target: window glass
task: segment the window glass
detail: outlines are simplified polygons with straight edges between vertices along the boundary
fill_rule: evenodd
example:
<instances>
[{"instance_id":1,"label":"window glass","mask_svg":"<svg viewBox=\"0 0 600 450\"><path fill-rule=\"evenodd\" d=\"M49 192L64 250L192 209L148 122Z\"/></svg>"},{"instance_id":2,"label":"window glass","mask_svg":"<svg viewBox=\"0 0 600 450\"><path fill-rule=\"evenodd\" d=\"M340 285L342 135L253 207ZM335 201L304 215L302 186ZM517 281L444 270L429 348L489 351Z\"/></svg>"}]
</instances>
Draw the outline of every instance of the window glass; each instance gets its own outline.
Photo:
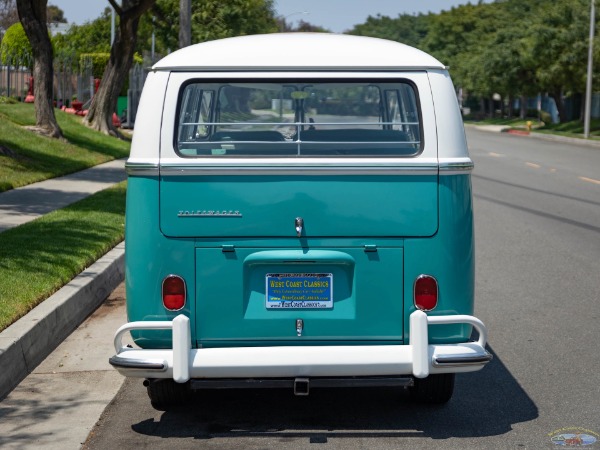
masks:
<instances>
[{"instance_id":1,"label":"window glass","mask_svg":"<svg viewBox=\"0 0 600 450\"><path fill-rule=\"evenodd\" d=\"M185 85L180 99L175 148L182 156L217 156L221 157L274 156L340 157L371 156L413 156L421 150L421 128L417 97L414 86L408 82L346 81L287 81L277 82L249 81L193 83Z\"/></svg>"},{"instance_id":2,"label":"window glass","mask_svg":"<svg viewBox=\"0 0 600 450\"><path fill-rule=\"evenodd\" d=\"M206 124L210 122L213 91L203 89L201 85L194 84L189 86L185 89L181 104L181 109L179 117L179 125L178 142L192 142L207 138L209 134L209 128Z\"/></svg>"}]
</instances>

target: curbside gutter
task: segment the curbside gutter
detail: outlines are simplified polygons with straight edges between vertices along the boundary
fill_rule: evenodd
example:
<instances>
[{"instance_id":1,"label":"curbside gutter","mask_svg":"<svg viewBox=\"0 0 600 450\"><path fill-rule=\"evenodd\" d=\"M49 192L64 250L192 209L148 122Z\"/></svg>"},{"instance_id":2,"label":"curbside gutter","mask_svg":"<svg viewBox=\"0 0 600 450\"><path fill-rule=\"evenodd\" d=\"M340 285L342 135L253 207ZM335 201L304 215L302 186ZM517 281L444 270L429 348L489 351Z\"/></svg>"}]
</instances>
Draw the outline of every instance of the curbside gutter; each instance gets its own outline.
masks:
<instances>
[{"instance_id":1,"label":"curbside gutter","mask_svg":"<svg viewBox=\"0 0 600 450\"><path fill-rule=\"evenodd\" d=\"M0 333L0 401L4 398L75 329L93 312L103 303L106 298L124 279L124 254L125 246L123 241L53 295L37 306L29 313Z\"/></svg>"}]
</instances>

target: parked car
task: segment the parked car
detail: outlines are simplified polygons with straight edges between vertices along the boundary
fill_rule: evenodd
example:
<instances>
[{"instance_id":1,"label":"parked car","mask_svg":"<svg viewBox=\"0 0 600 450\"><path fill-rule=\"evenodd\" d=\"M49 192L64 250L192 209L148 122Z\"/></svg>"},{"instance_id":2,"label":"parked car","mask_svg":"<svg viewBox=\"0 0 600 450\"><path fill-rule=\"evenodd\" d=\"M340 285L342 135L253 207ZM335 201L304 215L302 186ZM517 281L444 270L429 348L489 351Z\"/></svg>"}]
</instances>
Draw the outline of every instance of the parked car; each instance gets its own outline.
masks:
<instances>
[{"instance_id":1,"label":"parked car","mask_svg":"<svg viewBox=\"0 0 600 450\"><path fill-rule=\"evenodd\" d=\"M492 358L486 349L487 330L474 314L474 250L470 160L456 96L447 68L431 56L403 44L374 38L314 33L293 33L237 37L194 45L170 54L153 67L144 86L129 160L126 223L126 286L128 322L117 331L111 364L125 376L143 378L153 405L161 409L187 396L189 391L203 388L288 387L297 395L308 395L311 388L343 386L398 386L409 389L416 400L443 404L452 397L455 373L479 370ZM136 346L123 346L123 338L129 331ZM471 341L473 327L479 335Z\"/></svg>"}]
</instances>

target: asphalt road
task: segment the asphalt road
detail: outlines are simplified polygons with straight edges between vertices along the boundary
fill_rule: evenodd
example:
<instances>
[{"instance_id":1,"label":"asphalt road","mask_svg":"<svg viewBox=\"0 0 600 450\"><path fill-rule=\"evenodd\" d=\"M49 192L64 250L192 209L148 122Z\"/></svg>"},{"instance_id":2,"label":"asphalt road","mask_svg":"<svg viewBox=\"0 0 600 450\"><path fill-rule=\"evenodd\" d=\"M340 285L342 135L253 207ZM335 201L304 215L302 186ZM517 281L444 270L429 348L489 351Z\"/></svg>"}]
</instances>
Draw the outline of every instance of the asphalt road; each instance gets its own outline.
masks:
<instances>
[{"instance_id":1,"label":"asphalt road","mask_svg":"<svg viewBox=\"0 0 600 450\"><path fill-rule=\"evenodd\" d=\"M176 411L160 412L152 409L140 380L127 380L90 435L86 449L155 448L297 449L301 448L346 449L528 449L557 448L550 440L553 435L578 431L596 437L599 441L587 448L600 448L600 359L597 354L600 337L600 149L483 132L468 129L468 141L476 167L473 174L477 247L476 315L486 323L490 331L489 348L496 358L480 372L458 376L454 398L444 407L429 407L411 403L405 393L397 389L311 390L310 397L294 397L290 391L242 391L201 393L191 404Z\"/></svg>"}]
</instances>

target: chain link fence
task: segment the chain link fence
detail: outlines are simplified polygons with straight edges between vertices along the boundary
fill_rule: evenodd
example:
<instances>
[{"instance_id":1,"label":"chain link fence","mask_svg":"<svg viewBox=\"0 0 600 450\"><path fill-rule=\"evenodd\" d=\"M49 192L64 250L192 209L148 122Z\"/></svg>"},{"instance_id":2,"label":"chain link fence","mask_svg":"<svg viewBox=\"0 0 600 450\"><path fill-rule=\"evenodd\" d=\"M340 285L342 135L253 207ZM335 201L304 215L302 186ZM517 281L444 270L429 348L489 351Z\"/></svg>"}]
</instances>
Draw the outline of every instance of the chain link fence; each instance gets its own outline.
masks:
<instances>
[{"instance_id":1,"label":"chain link fence","mask_svg":"<svg viewBox=\"0 0 600 450\"><path fill-rule=\"evenodd\" d=\"M144 83L148 73L142 64L135 64L130 71L129 82L129 87L127 91L127 105L126 112L123 123L123 127L128 128L133 128L137 114L138 107Z\"/></svg>"},{"instance_id":2,"label":"chain link fence","mask_svg":"<svg viewBox=\"0 0 600 450\"><path fill-rule=\"evenodd\" d=\"M32 61L27 58L17 58L10 55L4 55L0 54L0 61L4 61L0 66L0 96L8 97L12 97L20 101L24 101L30 89L31 79L31 71Z\"/></svg>"},{"instance_id":3,"label":"chain link fence","mask_svg":"<svg viewBox=\"0 0 600 450\"><path fill-rule=\"evenodd\" d=\"M69 55L62 55L55 58L53 62L54 77L53 96L56 108L70 107L75 99L83 104L83 109L88 109L98 84L93 75L93 63L91 58L82 57L80 61ZM8 57L3 59L0 53L0 61L5 61L5 64L0 64L0 97L9 97L21 102L32 101L35 93L35 82L32 76L32 60L18 60ZM148 71L151 62L145 58L143 64L134 64L130 71L126 102L126 107L121 116L121 120L125 128L133 128L143 87Z\"/></svg>"}]
</instances>

